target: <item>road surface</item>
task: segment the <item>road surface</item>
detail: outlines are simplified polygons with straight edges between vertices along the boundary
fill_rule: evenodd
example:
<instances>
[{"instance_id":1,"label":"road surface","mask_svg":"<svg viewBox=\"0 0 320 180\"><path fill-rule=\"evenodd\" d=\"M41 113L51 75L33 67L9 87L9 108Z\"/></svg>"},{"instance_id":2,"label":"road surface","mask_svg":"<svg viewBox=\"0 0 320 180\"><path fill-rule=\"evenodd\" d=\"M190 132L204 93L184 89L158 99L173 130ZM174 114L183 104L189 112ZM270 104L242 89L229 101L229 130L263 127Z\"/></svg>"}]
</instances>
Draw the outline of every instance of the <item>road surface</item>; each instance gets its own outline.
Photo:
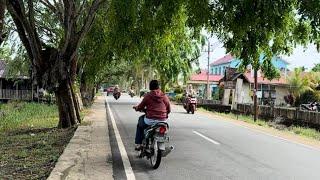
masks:
<instances>
[{"instance_id":1,"label":"road surface","mask_svg":"<svg viewBox=\"0 0 320 180\"><path fill-rule=\"evenodd\" d=\"M137 153L134 150L134 139L136 126L138 117L143 114L133 111L132 106L141 101L138 97L132 98L124 94L117 102L112 96L105 97L108 103L116 126L113 126L109 118L110 139L112 148L114 177L116 179L133 179L142 180L146 179L165 180L187 180L191 179L198 180L206 179L227 180L302 180L312 180L320 179L320 150L311 148L289 141L245 128L228 121L218 120L201 113L187 114L183 108L175 106L170 115L170 144L174 145L175 150L162 161L160 166L157 170L153 170L150 166L150 162L146 159L140 159L136 157ZM124 148L119 146L119 139L120 137ZM119 136L117 142L117 134L119 131Z\"/></svg>"}]
</instances>

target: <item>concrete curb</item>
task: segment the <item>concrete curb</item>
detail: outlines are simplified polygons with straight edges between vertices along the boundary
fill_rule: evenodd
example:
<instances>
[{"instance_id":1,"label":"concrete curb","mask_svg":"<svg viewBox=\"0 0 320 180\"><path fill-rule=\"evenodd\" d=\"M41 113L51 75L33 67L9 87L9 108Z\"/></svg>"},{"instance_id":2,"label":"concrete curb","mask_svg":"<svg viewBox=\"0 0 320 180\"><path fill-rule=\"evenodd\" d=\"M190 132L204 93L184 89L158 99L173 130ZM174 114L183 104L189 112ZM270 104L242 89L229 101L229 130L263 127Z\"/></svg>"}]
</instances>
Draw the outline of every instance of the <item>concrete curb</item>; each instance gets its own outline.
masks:
<instances>
[{"instance_id":1,"label":"concrete curb","mask_svg":"<svg viewBox=\"0 0 320 180\"><path fill-rule=\"evenodd\" d=\"M84 121L89 122L90 125L86 126L79 126L76 131L73 137L58 160L53 170L47 180L62 180L66 179L75 180L75 179L80 180L94 179L95 180L102 179L106 180L113 179L112 160L112 156L111 149L109 141L109 136L107 119L106 114L105 104L103 96L98 96L95 102L92 106L90 112L84 119Z\"/></svg>"}]
</instances>

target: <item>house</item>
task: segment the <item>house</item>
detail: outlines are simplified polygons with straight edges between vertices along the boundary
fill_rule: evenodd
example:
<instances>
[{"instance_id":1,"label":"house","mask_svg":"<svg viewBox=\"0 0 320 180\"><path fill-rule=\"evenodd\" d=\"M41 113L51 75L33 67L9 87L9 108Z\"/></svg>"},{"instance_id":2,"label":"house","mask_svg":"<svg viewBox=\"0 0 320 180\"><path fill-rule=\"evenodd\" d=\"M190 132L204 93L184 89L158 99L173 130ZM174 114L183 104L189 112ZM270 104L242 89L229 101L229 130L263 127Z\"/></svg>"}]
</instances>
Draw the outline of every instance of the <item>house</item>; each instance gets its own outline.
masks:
<instances>
[{"instance_id":1,"label":"house","mask_svg":"<svg viewBox=\"0 0 320 180\"><path fill-rule=\"evenodd\" d=\"M248 69L245 73L239 73L235 68L231 68L227 67L226 70L226 75L223 80L219 81L224 84L224 95L222 103L226 105L228 104L232 104L232 106L235 110L237 104L253 104L254 77L253 76L252 70ZM283 76L277 79L269 80L262 75L261 73L257 80L258 82L257 96L258 100L258 104L263 105L268 105L272 104L278 106L284 105L286 104L284 96L288 95L289 91L289 86L286 78Z\"/></svg>"},{"instance_id":2,"label":"house","mask_svg":"<svg viewBox=\"0 0 320 180\"><path fill-rule=\"evenodd\" d=\"M240 60L234 57L230 54L228 54L223 57L218 59L212 63L210 65L210 74L217 75L224 75L225 71L225 70L227 67L234 68L238 68L241 62ZM289 63L284 59L280 57L276 56L274 56L271 61L273 62L271 63L285 75L287 74L288 68ZM262 63L263 59L263 55L260 56L260 60Z\"/></svg>"},{"instance_id":3,"label":"house","mask_svg":"<svg viewBox=\"0 0 320 180\"><path fill-rule=\"evenodd\" d=\"M208 79L208 71L206 70L201 70L199 73L195 73L191 75L191 76L187 82L188 86L192 84L192 88L197 92L199 96L204 97L206 92ZM215 91L219 84L219 81L224 77L221 75L215 75L209 74L209 81L210 91L213 92Z\"/></svg>"},{"instance_id":4,"label":"house","mask_svg":"<svg viewBox=\"0 0 320 180\"><path fill-rule=\"evenodd\" d=\"M4 60L0 60L0 101L5 101L13 99L26 100L31 100L32 98L32 83L30 78L26 76L20 76L13 78L8 77L7 70L7 65L5 61Z\"/></svg>"}]
</instances>

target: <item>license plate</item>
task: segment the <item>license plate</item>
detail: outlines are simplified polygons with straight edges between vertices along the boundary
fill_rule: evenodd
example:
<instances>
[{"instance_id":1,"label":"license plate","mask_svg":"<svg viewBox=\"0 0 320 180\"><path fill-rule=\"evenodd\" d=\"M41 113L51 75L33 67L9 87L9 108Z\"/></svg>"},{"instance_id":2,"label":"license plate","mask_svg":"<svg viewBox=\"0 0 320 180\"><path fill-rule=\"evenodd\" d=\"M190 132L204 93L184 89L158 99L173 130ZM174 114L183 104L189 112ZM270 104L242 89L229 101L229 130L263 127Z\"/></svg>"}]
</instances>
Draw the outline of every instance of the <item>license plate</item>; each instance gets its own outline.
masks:
<instances>
[{"instance_id":1,"label":"license plate","mask_svg":"<svg viewBox=\"0 0 320 180\"><path fill-rule=\"evenodd\" d=\"M169 138L167 137L162 136L164 137L155 137L155 139L159 142L165 142L169 141Z\"/></svg>"}]
</instances>

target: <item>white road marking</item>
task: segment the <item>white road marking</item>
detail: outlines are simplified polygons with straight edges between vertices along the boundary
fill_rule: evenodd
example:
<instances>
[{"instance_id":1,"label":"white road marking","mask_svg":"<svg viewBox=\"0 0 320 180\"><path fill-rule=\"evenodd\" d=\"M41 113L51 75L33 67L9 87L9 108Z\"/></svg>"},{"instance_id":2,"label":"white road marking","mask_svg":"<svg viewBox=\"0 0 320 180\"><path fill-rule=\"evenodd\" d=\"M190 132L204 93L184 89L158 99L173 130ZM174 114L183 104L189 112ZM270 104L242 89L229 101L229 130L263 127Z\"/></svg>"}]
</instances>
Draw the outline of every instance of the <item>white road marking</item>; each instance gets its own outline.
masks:
<instances>
[{"instance_id":1,"label":"white road marking","mask_svg":"<svg viewBox=\"0 0 320 180\"><path fill-rule=\"evenodd\" d=\"M110 108L110 106L107 100L107 98L105 95L105 100L107 104L107 108L109 113L113 128L116 138L118 146L122 160L126 175L127 179L130 180L134 180L136 179L131 166L128 156L126 151L122 140L118 129L112 112Z\"/></svg>"},{"instance_id":2,"label":"white road marking","mask_svg":"<svg viewBox=\"0 0 320 180\"><path fill-rule=\"evenodd\" d=\"M216 145L220 145L220 143L208 137L207 137L204 135L198 132L193 130L193 133L196 134L210 142Z\"/></svg>"}]
</instances>

